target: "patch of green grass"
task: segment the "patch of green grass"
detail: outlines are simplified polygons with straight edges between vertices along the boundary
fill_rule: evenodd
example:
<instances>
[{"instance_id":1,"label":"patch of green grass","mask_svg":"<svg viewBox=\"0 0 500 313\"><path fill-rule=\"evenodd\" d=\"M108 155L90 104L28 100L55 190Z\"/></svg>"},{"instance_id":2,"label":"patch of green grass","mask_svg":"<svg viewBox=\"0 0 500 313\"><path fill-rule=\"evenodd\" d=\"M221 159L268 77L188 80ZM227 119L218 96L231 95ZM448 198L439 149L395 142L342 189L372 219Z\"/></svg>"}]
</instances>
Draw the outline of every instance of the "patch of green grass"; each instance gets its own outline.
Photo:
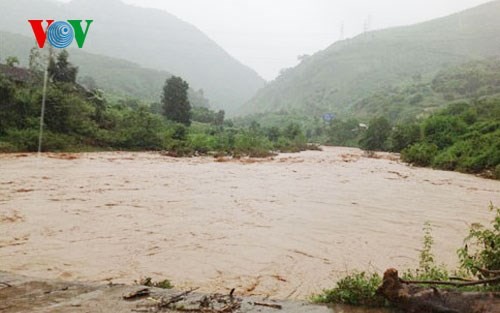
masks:
<instances>
[{"instance_id":1,"label":"patch of green grass","mask_svg":"<svg viewBox=\"0 0 500 313\"><path fill-rule=\"evenodd\" d=\"M136 284L149 287L152 287L164 289L170 289L174 288L174 287L170 281L171 280L165 279L161 281L153 281L151 277L145 277L147 278L143 278L138 281L136 281Z\"/></svg>"},{"instance_id":2,"label":"patch of green grass","mask_svg":"<svg viewBox=\"0 0 500 313\"><path fill-rule=\"evenodd\" d=\"M375 273L370 274L365 272L356 272L341 279L334 288L325 290L321 294L312 296L312 301L316 303L333 303L363 306L378 307L385 306L385 300L376 294L377 288L381 285L382 281L381 276Z\"/></svg>"}]
</instances>

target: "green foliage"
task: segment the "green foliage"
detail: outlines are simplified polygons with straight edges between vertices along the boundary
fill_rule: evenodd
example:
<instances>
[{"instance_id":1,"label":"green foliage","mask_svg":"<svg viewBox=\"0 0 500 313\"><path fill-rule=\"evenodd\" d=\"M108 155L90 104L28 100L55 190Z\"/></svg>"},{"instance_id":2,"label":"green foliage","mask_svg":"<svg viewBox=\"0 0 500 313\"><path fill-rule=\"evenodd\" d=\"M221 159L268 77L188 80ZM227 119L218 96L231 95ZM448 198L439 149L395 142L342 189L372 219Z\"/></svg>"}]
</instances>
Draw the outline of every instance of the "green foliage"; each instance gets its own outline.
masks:
<instances>
[{"instance_id":1,"label":"green foliage","mask_svg":"<svg viewBox=\"0 0 500 313\"><path fill-rule=\"evenodd\" d=\"M500 91L500 81L497 74L500 72L500 62L496 62L495 58L487 61L477 61L469 62L445 71L440 72L432 81L432 89L443 94L454 95L470 98L477 98L488 94L499 93Z\"/></svg>"},{"instance_id":2,"label":"green foliage","mask_svg":"<svg viewBox=\"0 0 500 313\"><path fill-rule=\"evenodd\" d=\"M464 241L464 247L457 251L460 261L460 268L456 271L460 274L468 273L476 276L482 271L478 269L486 269L492 271L500 270L500 208L495 208L491 203L490 210L496 212L491 228L485 228L479 224L472 224L469 234ZM377 288L381 285L383 279L377 274L368 275L364 272L356 272L341 279L333 289L324 290L322 294L313 296L312 301L319 303L335 303L368 306L380 306L387 304L376 293ZM403 272L402 278L411 281L450 281L450 275L444 265L437 265L433 251L434 240L432 234L432 228L430 222L425 222L423 229L423 245L419 257L419 267L415 269L409 269ZM482 291L486 290L499 291L500 285L484 286L469 287L468 290ZM481 273L480 278L484 277L484 273Z\"/></svg>"},{"instance_id":3,"label":"green foliage","mask_svg":"<svg viewBox=\"0 0 500 313\"><path fill-rule=\"evenodd\" d=\"M185 124L183 125L189 126L191 123L191 106L189 102L187 93L189 88L189 84L179 77L173 76L167 80L163 89L162 102L163 106L164 114L167 118L175 122Z\"/></svg>"},{"instance_id":4,"label":"green foliage","mask_svg":"<svg viewBox=\"0 0 500 313\"><path fill-rule=\"evenodd\" d=\"M206 107L194 107L192 110L192 120L197 122L204 123L209 123L213 125L222 126L224 122L225 113L222 109L217 112L213 111Z\"/></svg>"},{"instance_id":5,"label":"green foliage","mask_svg":"<svg viewBox=\"0 0 500 313\"><path fill-rule=\"evenodd\" d=\"M359 128L359 121L355 119L350 119L345 121L343 120L335 120L331 122L327 130L327 137L326 142L331 145L340 146L357 146L360 138L359 137L362 133Z\"/></svg>"},{"instance_id":6,"label":"green foliage","mask_svg":"<svg viewBox=\"0 0 500 313\"><path fill-rule=\"evenodd\" d=\"M312 301L320 303L333 303L368 306L384 306L386 303L383 298L376 294L376 290L382 284L382 278L377 274L367 274L364 272L357 272L343 278L337 283L336 287L330 290L324 290L322 294L314 296ZM432 230L430 223L426 222L423 229L424 233L423 242L423 247L420 253L419 260L419 267L414 270L408 270L403 273L403 278L410 280L449 280L448 272L443 266L436 266L434 256L432 249L434 242L431 232Z\"/></svg>"},{"instance_id":7,"label":"green foliage","mask_svg":"<svg viewBox=\"0 0 500 313\"><path fill-rule=\"evenodd\" d=\"M29 151L37 151L38 147L39 133L38 129L10 129L3 138L7 144L3 144L8 148L6 152ZM54 133L48 130L44 132L42 150L43 152L49 151L54 152L65 151L76 145L76 138L71 136L59 133Z\"/></svg>"},{"instance_id":8,"label":"green foliage","mask_svg":"<svg viewBox=\"0 0 500 313\"><path fill-rule=\"evenodd\" d=\"M170 281L171 280L166 279L161 281L153 281L151 277L147 277L145 278L138 280L140 281L136 281L135 280L136 284L143 286L159 288L164 289L170 289L174 288L174 287Z\"/></svg>"},{"instance_id":9,"label":"green foliage","mask_svg":"<svg viewBox=\"0 0 500 313\"><path fill-rule=\"evenodd\" d=\"M452 103L447 107L421 122L423 133L422 137L416 142L402 151L402 157L404 161L421 166L432 166L436 168L447 170L455 170L470 173L483 173L492 178L496 177L495 169L500 163L500 98L495 97L481 99L472 104L461 102ZM395 137L397 129L393 133L391 137Z\"/></svg>"},{"instance_id":10,"label":"green foliage","mask_svg":"<svg viewBox=\"0 0 500 313\"><path fill-rule=\"evenodd\" d=\"M432 89L432 79L438 70L446 70L465 62L490 56L499 49L490 38L498 38L500 4L494 1L486 5L436 20L407 27L389 29L362 34L352 39L337 42L326 49L304 60L295 68L285 71L282 75L262 89L246 107L253 112L259 111L300 110L304 115L319 114L333 111L339 114L351 114L358 119L382 115L393 121L398 121L427 112L427 108L434 108L445 105L443 94ZM454 90L441 90L458 99L475 94L484 95L480 92L483 88L488 93L490 87L498 89L498 68L486 66L472 66L472 71L478 76L470 75L465 68L457 71L468 73L456 78L460 81L468 81L472 84L471 93L460 97ZM382 87L396 85L401 92L389 92L381 91ZM483 79L485 73L491 73L495 78L491 80ZM460 30L459 24L467 25L467 34ZM451 74L443 77L445 81L455 75Z\"/></svg>"},{"instance_id":11,"label":"green foliage","mask_svg":"<svg viewBox=\"0 0 500 313\"><path fill-rule=\"evenodd\" d=\"M386 150L388 147L388 139L391 133L391 126L388 120L384 117L380 117L370 120L369 128L364 134L360 141L360 144L363 149L372 151L379 150Z\"/></svg>"},{"instance_id":12,"label":"green foliage","mask_svg":"<svg viewBox=\"0 0 500 313\"><path fill-rule=\"evenodd\" d=\"M465 133L467 128L466 123L458 117L441 114L437 114L439 115L434 115L427 119L423 123L423 134L425 141L429 143L434 144L440 149L450 146L455 142L457 137Z\"/></svg>"},{"instance_id":13,"label":"green foliage","mask_svg":"<svg viewBox=\"0 0 500 313\"><path fill-rule=\"evenodd\" d=\"M235 141L234 150L237 155L247 155L251 157L266 157L272 155L271 151L273 147L270 141L266 137L255 132L249 131L245 131L247 132L242 132L235 136Z\"/></svg>"},{"instance_id":14,"label":"green foliage","mask_svg":"<svg viewBox=\"0 0 500 313\"><path fill-rule=\"evenodd\" d=\"M426 222L423 229L424 233L423 242L423 247L420 252L419 259L419 267L414 270L408 270L403 273L403 278L407 280L430 280L445 281L449 280L449 275L444 265L438 266L435 261L435 257L432 249L434 242L432 234L432 227L430 222Z\"/></svg>"},{"instance_id":15,"label":"green foliage","mask_svg":"<svg viewBox=\"0 0 500 313\"><path fill-rule=\"evenodd\" d=\"M427 166L431 165L433 160L437 153L438 149L436 145L423 142L425 143L417 143L403 150L401 156L403 161L414 164L420 166Z\"/></svg>"},{"instance_id":16,"label":"green foliage","mask_svg":"<svg viewBox=\"0 0 500 313\"><path fill-rule=\"evenodd\" d=\"M380 307L385 305L385 300L376 294L376 290L382 284L382 278L377 274L368 274L364 272L356 272L345 277L338 281L335 287L329 290L324 290L322 294L313 296L312 298L313 302L320 303L333 303L366 306Z\"/></svg>"},{"instance_id":17,"label":"green foliage","mask_svg":"<svg viewBox=\"0 0 500 313\"><path fill-rule=\"evenodd\" d=\"M211 151L215 151L217 147L217 138L204 133L197 133L189 136L189 140L188 141L191 148L199 153L206 154L206 153Z\"/></svg>"},{"instance_id":18,"label":"green foliage","mask_svg":"<svg viewBox=\"0 0 500 313\"><path fill-rule=\"evenodd\" d=\"M421 137L421 133L420 126L415 123L403 123L395 126L389 138L390 146L391 151L395 151L397 152L401 151L406 148L419 141Z\"/></svg>"},{"instance_id":19,"label":"green foliage","mask_svg":"<svg viewBox=\"0 0 500 313\"><path fill-rule=\"evenodd\" d=\"M49 61L49 65L48 70L50 78L55 82L70 83L75 83L77 75L78 68L72 65L68 60L69 55L67 51L65 49L57 55L57 61L52 58Z\"/></svg>"},{"instance_id":20,"label":"green foliage","mask_svg":"<svg viewBox=\"0 0 500 313\"><path fill-rule=\"evenodd\" d=\"M457 251L460 261L461 267L470 274L474 275L478 275L480 269L486 269L492 271L496 271L500 270L500 207L495 207L491 203L490 210L496 214L491 223L491 228L486 228L479 224L472 224L469 231L469 235L465 238L463 247ZM485 275L481 273L483 277Z\"/></svg>"},{"instance_id":21,"label":"green foliage","mask_svg":"<svg viewBox=\"0 0 500 313\"><path fill-rule=\"evenodd\" d=\"M159 116L150 114L148 108L142 106L137 110L129 110L124 112L117 124L116 131L115 145L118 144L120 148L132 150L159 150L162 145L161 133L163 129L163 124L161 119Z\"/></svg>"},{"instance_id":22,"label":"green foliage","mask_svg":"<svg viewBox=\"0 0 500 313\"><path fill-rule=\"evenodd\" d=\"M20 63L18 58L14 56L9 56L8 58L7 56L5 63L9 66L13 67L17 65L19 65L19 63Z\"/></svg>"}]
</instances>

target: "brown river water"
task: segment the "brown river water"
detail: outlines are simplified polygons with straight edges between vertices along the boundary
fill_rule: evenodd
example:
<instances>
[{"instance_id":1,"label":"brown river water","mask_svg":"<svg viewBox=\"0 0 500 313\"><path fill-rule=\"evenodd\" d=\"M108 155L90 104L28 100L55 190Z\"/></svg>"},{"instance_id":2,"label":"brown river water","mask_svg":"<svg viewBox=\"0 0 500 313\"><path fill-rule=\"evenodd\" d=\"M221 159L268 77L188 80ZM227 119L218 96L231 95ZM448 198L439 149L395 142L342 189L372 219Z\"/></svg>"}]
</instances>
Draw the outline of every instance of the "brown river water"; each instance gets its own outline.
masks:
<instances>
[{"instance_id":1,"label":"brown river water","mask_svg":"<svg viewBox=\"0 0 500 313\"><path fill-rule=\"evenodd\" d=\"M240 295L260 295L284 299L303 299L333 285L338 278L356 269L382 272L388 267L405 268L417 265L425 221L432 222L437 261L453 268L457 263L456 253L472 222L486 223L493 217L487 208L490 202L500 204L500 182L458 173L411 167L399 162L396 155L378 153L378 158L366 158L360 150L330 147L321 152L311 151L295 154L283 154L268 160L217 160L208 157L177 159L154 153L125 153L45 154L38 159L35 154L0 155L0 270L32 276L68 280L131 282L147 275L156 280L168 278L179 288L198 287L205 292L226 292L234 287Z\"/></svg>"}]
</instances>

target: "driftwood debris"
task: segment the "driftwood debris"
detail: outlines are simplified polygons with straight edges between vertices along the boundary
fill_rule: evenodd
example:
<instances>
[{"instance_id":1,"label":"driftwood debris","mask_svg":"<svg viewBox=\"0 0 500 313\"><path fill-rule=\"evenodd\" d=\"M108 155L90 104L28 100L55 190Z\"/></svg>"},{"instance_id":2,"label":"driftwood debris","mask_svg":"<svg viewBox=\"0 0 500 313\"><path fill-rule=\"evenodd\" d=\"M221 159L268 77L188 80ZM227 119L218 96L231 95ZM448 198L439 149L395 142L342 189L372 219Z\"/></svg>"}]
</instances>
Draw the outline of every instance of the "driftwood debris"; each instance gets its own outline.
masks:
<instances>
[{"instance_id":1,"label":"driftwood debris","mask_svg":"<svg viewBox=\"0 0 500 313\"><path fill-rule=\"evenodd\" d=\"M463 292L457 291L439 290L435 287L423 287L415 286L415 284L423 284L444 285L443 282L415 282L405 281L399 278L397 269L389 269L384 274L383 282L377 292L383 296L390 302L397 307L409 313L500 313L500 293L488 292ZM476 285L480 282L473 281L474 282L446 282L445 284L459 287L464 286ZM480 281L484 284L486 281Z\"/></svg>"},{"instance_id":2,"label":"driftwood debris","mask_svg":"<svg viewBox=\"0 0 500 313\"><path fill-rule=\"evenodd\" d=\"M134 291L123 296L123 299L126 300L135 300L140 298L145 297L150 295L150 291L149 288L141 288L141 289Z\"/></svg>"},{"instance_id":3,"label":"driftwood debris","mask_svg":"<svg viewBox=\"0 0 500 313\"><path fill-rule=\"evenodd\" d=\"M181 293L171 295L167 295L156 298L154 296L147 298L155 303L152 305L146 305L140 304L133 312L151 312L156 313L168 311L183 312L189 312L193 313L197 312L204 313L233 313L238 312L241 307L242 300L233 296L234 290L233 290L227 295L218 294L202 295L193 295L192 293L199 288L195 288Z\"/></svg>"},{"instance_id":4,"label":"driftwood debris","mask_svg":"<svg viewBox=\"0 0 500 313\"><path fill-rule=\"evenodd\" d=\"M256 306L260 306L272 308L279 310L283 309L282 308L282 306L278 304L266 303L258 302L254 302L253 305Z\"/></svg>"}]
</instances>

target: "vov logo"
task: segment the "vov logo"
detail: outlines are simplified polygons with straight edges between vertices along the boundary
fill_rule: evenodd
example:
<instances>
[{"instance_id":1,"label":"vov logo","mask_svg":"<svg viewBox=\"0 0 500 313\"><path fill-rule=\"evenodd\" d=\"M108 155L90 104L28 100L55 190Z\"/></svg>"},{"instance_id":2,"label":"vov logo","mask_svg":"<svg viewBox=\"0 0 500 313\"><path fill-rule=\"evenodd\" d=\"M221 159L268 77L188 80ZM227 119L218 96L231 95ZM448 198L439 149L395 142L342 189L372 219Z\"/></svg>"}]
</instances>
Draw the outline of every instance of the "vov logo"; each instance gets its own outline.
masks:
<instances>
[{"instance_id":1,"label":"vov logo","mask_svg":"<svg viewBox=\"0 0 500 313\"><path fill-rule=\"evenodd\" d=\"M92 24L93 20L86 20L86 28L84 32L81 24L83 20L76 20L60 21L54 22L54 20L46 20L47 26L44 31L42 24L44 20L27 20L31 25L34 34L38 44L39 48L43 48L47 39L54 48L58 48L60 49L68 47L74 40L76 40L78 47L82 48L84 44L91 24Z\"/></svg>"}]
</instances>

